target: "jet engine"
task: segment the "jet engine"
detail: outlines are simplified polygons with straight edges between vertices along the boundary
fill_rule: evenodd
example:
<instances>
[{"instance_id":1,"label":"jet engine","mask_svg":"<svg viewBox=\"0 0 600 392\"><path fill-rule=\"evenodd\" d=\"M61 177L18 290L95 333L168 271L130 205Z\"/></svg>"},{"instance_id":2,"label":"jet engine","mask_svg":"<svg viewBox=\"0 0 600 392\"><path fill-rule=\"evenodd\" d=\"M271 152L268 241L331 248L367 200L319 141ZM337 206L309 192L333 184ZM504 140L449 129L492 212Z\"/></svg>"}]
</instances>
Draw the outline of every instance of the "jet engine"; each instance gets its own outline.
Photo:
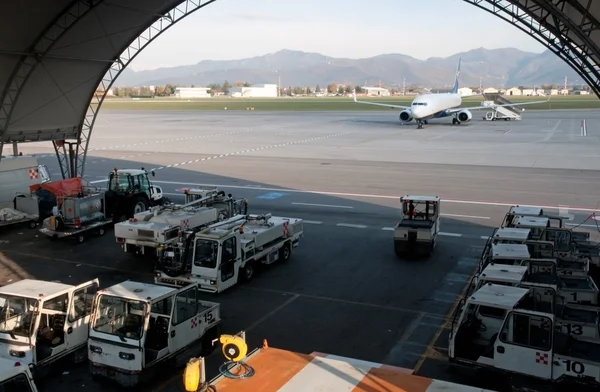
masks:
<instances>
[{"instance_id":1,"label":"jet engine","mask_svg":"<svg viewBox=\"0 0 600 392\"><path fill-rule=\"evenodd\" d=\"M409 110L404 110L400 113L399 117L400 121L404 122L408 122L412 121L413 117L412 119L411 111Z\"/></svg>"},{"instance_id":2,"label":"jet engine","mask_svg":"<svg viewBox=\"0 0 600 392\"><path fill-rule=\"evenodd\" d=\"M457 117L458 121L463 122L467 122L471 120L472 118L472 113L466 109L461 111L457 114Z\"/></svg>"}]
</instances>

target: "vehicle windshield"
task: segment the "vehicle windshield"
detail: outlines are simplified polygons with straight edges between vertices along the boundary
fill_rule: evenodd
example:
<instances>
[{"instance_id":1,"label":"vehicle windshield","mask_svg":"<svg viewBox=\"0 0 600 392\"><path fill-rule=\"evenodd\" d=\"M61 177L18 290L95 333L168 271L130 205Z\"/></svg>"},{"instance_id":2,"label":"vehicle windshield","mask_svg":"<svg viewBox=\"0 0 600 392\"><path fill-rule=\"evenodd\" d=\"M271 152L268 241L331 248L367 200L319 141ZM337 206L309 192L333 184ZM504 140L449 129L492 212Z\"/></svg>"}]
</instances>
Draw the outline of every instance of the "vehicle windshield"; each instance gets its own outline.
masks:
<instances>
[{"instance_id":1,"label":"vehicle windshield","mask_svg":"<svg viewBox=\"0 0 600 392\"><path fill-rule=\"evenodd\" d=\"M10 335L28 337L31 335L35 318L34 312L38 306L38 300L34 299L4 294L0 294L0 333L5 333Z\"/></svg>"},{"instance_id":2,"label":"vehicle windshield","mask_svg":"<svg viewBox=\"0 0 600 392\"><path fill-rule=\"evenodd\" d=\"M217 264L218 246L218 242L214 240L209 240L198 238L196 238L194 253L194 265L199 267L210 268L216 268Z\"/></svg>"},{"instance_id":3,"label":"vehicle windshield","mask_svg":"<svg viewBox=\"0 0 600 392\"><path fill-rule=\"evenodd\" d=\"M124 174L123 175L115 174L114 172L110 172L109 178L108 189L117 192L130 190L131 186L129 176Z\"/></svg>"},{"instance_id":4,"label":"vehicle windshield","mask_svg":"<svg viewBox=\"0 0 600 392\"><path fill-rule=\"evenodd\" d=\"M403 207L403 213L405 218L419 220L429 220L434 218L436 213L436 205L432 202L422 201L404 200Z\"/></svg>"},{"instance_id":5,"label":"vehicle windshield","mask_svg":"<svg viewBox=\"0 0 600 392\"><path fill-rule=\"evenodd\" d=\"M101 295L98 301L98 305L95 314L93 327L94 331L129 339L138 340L141 338L143 330L145 316L147 312L147 304L141 301L107 295Z\"/></svg>"}]
</instances>

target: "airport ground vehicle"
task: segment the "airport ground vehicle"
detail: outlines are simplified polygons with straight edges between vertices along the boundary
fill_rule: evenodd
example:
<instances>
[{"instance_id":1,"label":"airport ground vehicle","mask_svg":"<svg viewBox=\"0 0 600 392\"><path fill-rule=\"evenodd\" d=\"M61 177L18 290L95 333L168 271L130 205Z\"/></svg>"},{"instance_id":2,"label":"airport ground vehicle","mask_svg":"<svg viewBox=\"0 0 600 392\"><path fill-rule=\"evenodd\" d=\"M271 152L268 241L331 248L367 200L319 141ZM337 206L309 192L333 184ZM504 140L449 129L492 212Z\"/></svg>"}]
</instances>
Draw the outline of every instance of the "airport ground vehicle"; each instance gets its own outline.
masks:
<instances>
[{"instance_id":1,"label":"airport ground vehicle","mask_svg":"<svg viewBox=\"0 0 600 392\"><path fill-rule=\"evenodd\" d=\"M11 391L18 392L37 392L38 390L33 378L33 376L28 366L18 361L13 361L0 358L0 391L7 392Z\"/></svg>"},{"instance_id":2,"label":"airport ground vehicle","mask_svg":"<svg viewBox=\"0 0 600 392\"><path fill-rule=\"evenodd\" d=\"M179 289L160 285L130 281L126 281L102 290L94 297L93 320L89 331L88 354L92 374L109 378L124 386L134 386L152 377L152 373L158 373L165 365L183 366L189 357L208 354L213 349L213 339L218 339L220 320L220 304L200 300L198 284L191 284Z\"/></svg>"},{"instance_id":3,"label":"airport ground vehicle","mask_svg":"<svg viewBox=\"0 0 600 392\"><path fill-rule=\"evenodd\" d=\"M50 364L71 355L76 363L86 359L86 344L88 337L88 326L91 314L93 297L99 287L99 281L95 279L75 286L60 283L29 279L25 279L0 288L0 357L21 363L32 368L34 374L43 373Z\"/></svg>"},{"instance_id":4,"label":"airport ground vehicle","mask_svg":"<svg viewBox=\"0 0 600 392\"><path fill-rule=\"evenodd\" d=\"M573 339L573 335L564 334L561 328L556 328L556 321L553 314L533 310L529 304L531 294L528 288L492 284L485 284L467 299L454 316L449 337L449 356L451 360L472 367L487 368L503 372L509 375L522 375L544 381L561 382L573 382L600 387L600 344L594 341Z\"/></svg>"},{"instance_id":5,"label":"airport ground vehicle","mask_svg":"<svg viewBox=\"0 0 600 392\"><path fill-rule=\"evenodd\" d=\"M39 185L38 186L50 191L54 195L56 203L52 210L52 215L44 219L40 232L51 239L68 238L75 238L79 244L84 242L88 233L95 232L99 235L104 235L106 226L112 223L111 219L106 216L107 203L104 197L105 193L90 186L88 182L80 178L73 178Z\"/></svg>"},{"instance_id":6,"label":"airport ground vehicle","mask_svg":"<svg viewBox=\"0 0 600 392\"><path fill-rule=\"evenodd\" d=\"M49 171L45 165L40 164L37 158L32 156L11 156L0 159L0 209L5 208L18 209L15 203L17 195L25 195L29 193L29 186L50 181Z\"/></svg>"},{"instance_id":7,"label":"airport ground vehicle","mask_svg":"<svg viewBox=\"0 0 600 392\"><path fill-rule=\"evenodd\" d=\"M109 175L105 196L107 207L106 213L107 217L112 218L114 222L120 222L131 218L137 213L145 211L150 207L164 204L165 200L161 187L151 184L148 178L148 173L144 168L140 169L119 169L115 168ZM155 172L151 171L152 176L155 176Z\"/></svg>"},{"instance_id":8,"label":"airport ground vehicle","mask_svg":"<svg viewBox=\"0 0 600 392\"><path fill-rule=\"evenodd\" d=\"M117 242L121 244L125 253L135 253L157 257L157 248L166 248L175 243L187 232L194 232L211 224L228 218L242 212L247 213L247 203L245 199L235 200L231 195L227 196L216 188L191 194L199 197L186 197L186 203L182 205L169 204L152 207L150 211L136 213L133 218L122 222L116 223L114 229Z\"/></svg>"},{"instance_id":9,"label":"airport ground vehicle","mask_svg":"<svg viewBox=\"0 0 600 392\"><path fill-rule=\"evenodd\" d=\"M512 206L506 214L501 227L515 227L512 222L515 217L523 216L532 217L542 217L548 219L547 223L551 226L548 227L555 227L560 228L564 227L564 217L560 216L555 216L550 214L544 213L544 209L540 207L530 206L523 206L515 205L517 206Z\"/></svg>"},{"instance_id":10,"label":"airport ground vehicle","mask_svg":"<svg viewBox=\"0 0 600 392\"><path fill-rule=\"evenodd\" d=\"M476 285L471 286L467 296L471 296L473 292L488 284L502 285L525 288L529 289L531 294L528 304L532 310L550 313L554 314L556 328L561 328L566 334L571 335L579 339L600 341L600 308L596 305L591 305L572 303L574 297L568 295L564 296L564 292L552 285L537 283L535 279L528 279L530 272L527 267L489 264L479 278ZM493 317L493 313L486 313L489 317Z\"/></svg>"},{"instance_id":11,"label":"airport ground vehicle","mask_svg":"<svg viewBox=\"0 0 600 392\"><path fill-rule=\"evenodd\" d=\"M192 239L188 241L182 252L170 251L164 253L159 262L159 268L155 276L155 282L175 286L179 286L198 282L201 290L216 293L221 292L237 284L240 280L248 281L253 278L256 266L288 261L292 253L292 249L298 246L300 238L303 234L303 219L276 217L266 214L264 215L239 215L210 226L194 234Z\"/></svg>"},{"instance_id":12,"label":"airport ground vehicle","mask_svg":"<svg viewBox=\"0 0 600 392\"><path fill-rule=\"evenodd\" d=\"M406 255L429 255L434 251L436 243L437 236L440 230L440 198L437 196L427 196L407 195L400 198L400 202L402 206L403 217L399 223L394 227L394 249L397 256L402 257Z\"/></svg>"}]
</instances>

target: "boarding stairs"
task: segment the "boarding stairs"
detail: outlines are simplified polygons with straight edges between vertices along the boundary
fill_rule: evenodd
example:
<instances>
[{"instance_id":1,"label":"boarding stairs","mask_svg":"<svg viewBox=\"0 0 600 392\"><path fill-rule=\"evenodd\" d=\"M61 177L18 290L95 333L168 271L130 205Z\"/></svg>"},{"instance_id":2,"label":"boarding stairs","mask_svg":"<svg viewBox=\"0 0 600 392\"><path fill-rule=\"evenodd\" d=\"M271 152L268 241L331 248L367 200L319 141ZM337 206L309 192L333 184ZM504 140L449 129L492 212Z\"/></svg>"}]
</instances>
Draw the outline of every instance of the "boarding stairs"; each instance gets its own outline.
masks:
<instances>
[{"instance_id":1,"label":"boarding stairs","mask_svg":"<svg viewBox=\"0 0 600 392\"><path fill-rule=\"evenodd\" d=\"M524 109L520 106L514 104L500 94L498 93L487 93L482 95L485 97L481 105L492 109L484 114L484 120L491 121L502 119L506 121L511 120L521 120L521 113ZM510 106L498 106L500 105L512 105Z\"/></svg>"}]
</instances>

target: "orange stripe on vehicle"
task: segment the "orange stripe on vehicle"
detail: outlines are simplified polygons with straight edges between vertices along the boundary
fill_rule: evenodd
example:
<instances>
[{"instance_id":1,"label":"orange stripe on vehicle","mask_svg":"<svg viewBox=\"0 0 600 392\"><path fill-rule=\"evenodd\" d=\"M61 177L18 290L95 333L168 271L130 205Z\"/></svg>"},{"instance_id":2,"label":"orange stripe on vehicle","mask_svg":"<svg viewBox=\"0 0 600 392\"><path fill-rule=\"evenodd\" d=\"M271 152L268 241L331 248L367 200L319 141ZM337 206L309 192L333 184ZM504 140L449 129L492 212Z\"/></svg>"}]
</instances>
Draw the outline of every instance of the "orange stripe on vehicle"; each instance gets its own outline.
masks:
<instances>
[{"instance_id":1,"label":"orange stripe on vehicle","mask_svg":"<svg viewBox=\"0 0 600 392\"><path fill-rule=\"evenodd\" d=\"M351 392L426 392L433 380L409 374L407 374L406 369L387 366L385 367L371 369L364 377L361 381Z\"/></svg>"},{"instance_id":2,"label":"orange stripe on vehicle","mask_svg":"<svg viewBox=\"0 0 600 392\"><path fill-rule=\"evenodd\" d=\"M273 348L268 348L261 351L247 361L248 365L252 366L255 371L255 375L247 379L232 379L224 378L217 384L219 392L276 392L282 387L308 364L314 359L313 355L300 354ZM235 374L235 369L231 371Z\"/></svg>"}]
</instances>

